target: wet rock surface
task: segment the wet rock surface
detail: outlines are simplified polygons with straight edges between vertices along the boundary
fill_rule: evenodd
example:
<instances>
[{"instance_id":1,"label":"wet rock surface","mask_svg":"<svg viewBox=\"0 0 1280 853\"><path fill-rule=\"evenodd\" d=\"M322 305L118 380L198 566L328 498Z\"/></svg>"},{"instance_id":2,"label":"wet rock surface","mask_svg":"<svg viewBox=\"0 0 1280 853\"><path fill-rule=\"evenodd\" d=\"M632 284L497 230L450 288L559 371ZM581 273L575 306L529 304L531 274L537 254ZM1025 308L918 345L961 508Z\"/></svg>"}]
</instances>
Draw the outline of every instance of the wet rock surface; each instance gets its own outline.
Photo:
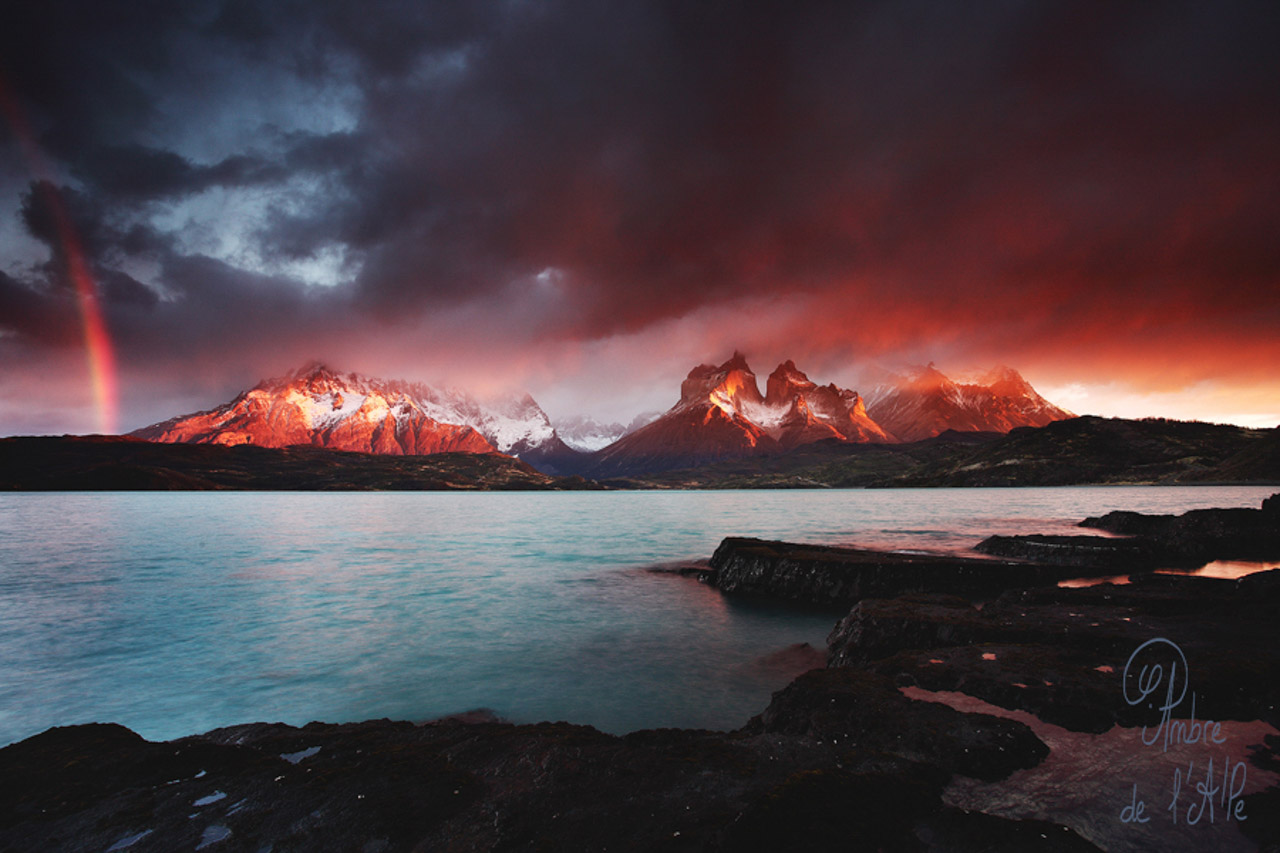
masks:
<instances>
[{"instance_id":1,"label":"wet rock surface","mask_svg":"<svg viewBox=\"0 0 1280 853\"><path fill-rule=\"evenodd\" d=\"M766 710L748 724L747 730L802 735L849 748L870 748L941 770L989 781L1006 777L1015 770L1037 765L1048 753L1048 748L1022 723L979 714L964 714L940 704L910 700L899 691L891 678L876 672L857 669L819 669L805 673L776 695Z\"/></svg>"},{"instance_id":2,"label":"wet rock surface","mask_svg":"<svg viewBox=\"0 0 1280 853\"><path fill-rule=\"evenodd\" d=\"M722 541L700 578L727 593L759 596L820 606L847 607L864 598L928 592L975 594L992 594L1008 588L1048 583L1080 575L1078 570L1001 561L805 545L749 538L730 537Z\"/></svg>"},{"instance_id":3,"label":"wet rock surface","mask_svg":"<svg viewBox=\"0 0 1280 853\"><path fill-rule=\"evenodd\" d=\"M1157 637L1174 638L1186 656L1201 708L1210 707L1218 719L1261 720L1280 726L1280 652L1274 642L1274 615L1280 607L1280 570L1234 580L1156 575L1136 578L1131 585L1072 588L1045 587L1006 593L981 606L951 596L863 600L838 624L829 637L829 666L868 667L905 685L934 690L959 690L1004 708L1027 711L1048 722L1076 731L1102 732L1114 725L1143 725L1150 721L1148 709L1124 703L1121 676L1128 657L1140 644ZM1174 716L1190 714L1189 701L1174 711Z\"/></svg>"},{"instance_id":4,"label":"wet rock surface","mask_svg":"<svg viewBox=\"0 0 1280 853\"><path fill-rule=\"evenodd\" d=\"M1170 557L1190 562L1226 559L1251 560L1280 560L1280 495L1273 495L1258 509L1241 508L1193 510L1177 516L1165 515L1149 515L1124 511L1112 512L1100 517L1084 519L1079 526L1135 537L1139 541L1149 542Z\"/></svg>"},{"instance_id":5,"label":"wet rock surface","mask_svg":"<svg viewBox=\"0 0 1280 853\"><path fill-rule=\"evenodd\" d=\"M619 738L567 723L522 724L446 722L424 725L378 721L347 725L249 724L167 743L149 743L117 725L58 728L1 751L0 850L590 850L780 850L770 839L788 838L810 850L848 849L850 830L891 849L931 849L921 839L961 836L939 795L955 771L996 778L1035 761L1046 748L1022 725L906 699L886 680L870 674L866 692L857 690L849 672L832 672L855 707L802 726L805 705L822 701L806 681L786 696L766 723L730 733L675 730L643 731ZM912 737L897 741L873 715L884 708L911 715L899 720ZM1001 822L999 832L1018 838L1019 822ZM945 849L991 849L977 843L949 843ZM1026 849L1090 849L1040 845ZM860 744L841 734L857 733Z\"/></svg>"},{"instance_id":6,"label":"wet rock surface","mask_svg":"<svg viewBox=\"0 0 1280 853\"><path fill-rule=\"evenodd\" d=\"M1073 536L1032 534L1015 536L991 536L976 545L974 550L993 556L1049 565L1132 571L1150 569L1162 565L1185 565L1186 561L1181 559L1175 564L1165 559L1163 549L1156 548L1149 541L1095 536Z\"/></svg>"},{"instance_id":7,"label":"wet rock surface","mask_svg":"<svg viewBox=\"0 0 1280 853\"><path fill-rule=\"evenodd\" d=\"M1117 511L1083 520L1079 526L1105 531L1118 537L1089 536L992 536L977 545L976 550L991 555L1053 565L1116 569L1131 571L1156 568L1196 567L1215 560L1280 560L1280 495L1272 495L1259 509L1241 508L1193 510L1180 515L1150 515L1127 511Z\"/></svg>"}]
</instances>

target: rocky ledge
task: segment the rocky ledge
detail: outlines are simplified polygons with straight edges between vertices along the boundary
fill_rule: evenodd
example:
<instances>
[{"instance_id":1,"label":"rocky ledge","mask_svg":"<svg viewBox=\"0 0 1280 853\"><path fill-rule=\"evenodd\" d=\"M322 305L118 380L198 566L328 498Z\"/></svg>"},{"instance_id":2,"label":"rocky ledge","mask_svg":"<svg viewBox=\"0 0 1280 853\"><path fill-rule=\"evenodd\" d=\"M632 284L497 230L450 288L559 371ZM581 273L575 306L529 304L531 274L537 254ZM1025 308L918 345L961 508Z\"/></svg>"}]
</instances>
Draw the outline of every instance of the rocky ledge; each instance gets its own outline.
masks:
<instances>
[{"instance_id":1,"label":"rocky ledge","mask_svg":"<svg viewBox=\"0 0 1280 853\"><path fill-rule=\"evenodd\" d=\"M705 569L695 571L699 578L727 593L758 596L813 605L846 608L863 598L893 596L921 592L936 592L969 595L993 595L1010 588L1032 586L1080 576L1080 572L1059 567L992 560L805 545L730 536L722 541Z\"/></svg>"},{"instance_id":2,"label":"rocky ledge","mask_svg":"<svg viewBox=\"0 0 1280 853\"><path fill-rule=\"evenodd\" d=\"M1113 725L1138 726L1151 722L1147 707L1124 702L1120 676L1128 656L1141 644L1156 637L1174 638L1193 667L1198 706L1212 709L1216 719L1261 720L1280 727L1280 651L1274 642L1274 614L1280 605L1280 571L1269 571L1234 580L1146 574L1123 587L1106 584L1082 588L1045 587L1007 592L986 603L940 594L860 601L829 635L828 666L866 668L894 677L899 685L963 692L1005 709L1027 711L1048 722L1073 731L1104 732ZM1190 713L1190 700L1173 715Z\"/></svg>"},{"instance_id":3,"label":"rocky ledge","mask_svg":"<svg viewBox=\"0 0 1280 853\"><path fill-rule=\"evenodd\" d=\"M1105 531L1117 536L992 536L976 545L978 551L998 557L1021 559L1043 564L1136 571L1156 568L1196 567L1215 560L1280 560L1280 493L1265 500L1259 509L1242 508L1193 510L1177 516L1118 511L1083 520L1078 526Z\"/></svg>"}]
</instances>

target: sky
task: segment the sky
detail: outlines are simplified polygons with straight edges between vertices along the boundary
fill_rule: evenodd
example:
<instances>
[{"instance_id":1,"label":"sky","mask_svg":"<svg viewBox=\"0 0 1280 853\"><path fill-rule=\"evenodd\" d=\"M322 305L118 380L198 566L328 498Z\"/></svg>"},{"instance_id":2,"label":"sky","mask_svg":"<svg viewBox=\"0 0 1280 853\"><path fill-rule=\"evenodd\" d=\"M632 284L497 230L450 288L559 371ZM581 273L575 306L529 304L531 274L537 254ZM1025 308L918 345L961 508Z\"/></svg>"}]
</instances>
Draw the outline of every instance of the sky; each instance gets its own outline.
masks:
<instances>
[{"instance_id":1,"label":"sky","mask_svg":"<svg viewBox=\"0 0 1280 853\"><path fill-rule=\"evenodd\" d=\"M788 357L818 381L856 388L877 370L933 362L945 372L1013 365L1049 399L1078 413L1189 418L1264 426L1280 424L1280 26L1277 3L903 2L372 2L209 0L53 1L0 3L0 434L120 432L227 401L244 388L318 359L342 370L455 385L480 394L528 389L553 417L581 413L618 421L673 405L688 369L744 351L761 378Z\"/></svg>"}]
</instances>

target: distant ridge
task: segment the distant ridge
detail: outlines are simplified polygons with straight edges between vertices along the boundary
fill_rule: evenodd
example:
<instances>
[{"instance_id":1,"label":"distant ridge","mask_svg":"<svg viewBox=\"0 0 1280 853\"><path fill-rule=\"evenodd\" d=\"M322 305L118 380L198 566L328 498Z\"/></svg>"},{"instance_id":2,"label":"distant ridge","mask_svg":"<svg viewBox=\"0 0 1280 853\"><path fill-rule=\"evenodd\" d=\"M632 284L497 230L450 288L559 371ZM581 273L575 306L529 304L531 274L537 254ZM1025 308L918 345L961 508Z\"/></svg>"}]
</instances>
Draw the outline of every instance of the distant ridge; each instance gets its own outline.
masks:
<instances>
[{"instance_id":1,"label":"distant ridge","mask_svg":"<svg viewBox=\"0 0 1280 853\"><path fill-rule=\"evenodd\" d=\"M189 491L212 490L331 491L341 490L488 491L566 489L586 488L592 485L579 478L557 478L540 473L527 463L499 453L443 453L428 455L365 454L310 446L270 448L250 444L228 445L153 442L126 436L40 436L0 438L0 491Z\"/></svg>"}]
</instances>

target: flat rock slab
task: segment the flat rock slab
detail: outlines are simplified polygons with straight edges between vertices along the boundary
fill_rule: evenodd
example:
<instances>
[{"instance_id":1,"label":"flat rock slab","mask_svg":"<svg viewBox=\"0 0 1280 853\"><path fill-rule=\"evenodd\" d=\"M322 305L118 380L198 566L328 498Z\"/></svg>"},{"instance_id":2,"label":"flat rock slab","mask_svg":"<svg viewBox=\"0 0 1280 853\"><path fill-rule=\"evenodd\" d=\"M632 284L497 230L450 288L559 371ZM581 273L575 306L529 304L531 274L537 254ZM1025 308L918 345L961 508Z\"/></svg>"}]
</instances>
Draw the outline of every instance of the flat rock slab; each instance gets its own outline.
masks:
<instances>
[{"instance_id":1,"label":"flat rock slab","mask_svg":"<svg viewBox=\"0 0 1280 853\"><path fill-rule=\"evenodd\" d=\"M1115 537L1029 534L1012 536L993 535L974 546L976 551L998 557L1008 558L1046 565L1094 569L1133 571L1148 570L1163 566L1188 565L1184 558L1173 564L1166 556L1166 550L1147 540Z\"/></svg>"},{"instance_id":2,"label":"flat rock slab","mask_svg":"<svg viewBox=\"0 0 1280 853\"><path fill-rule=\"evenodd\" d=\"M1079 569L990 560L803 545L750 538L725 538L713 554L703 579L725 592L761 596L822 606L847 607L864 598L897 596L917 592L948 593L975 596L994 596L1007 589L1054 583L1082 575Z\"/></svg>"}]
</instances>

